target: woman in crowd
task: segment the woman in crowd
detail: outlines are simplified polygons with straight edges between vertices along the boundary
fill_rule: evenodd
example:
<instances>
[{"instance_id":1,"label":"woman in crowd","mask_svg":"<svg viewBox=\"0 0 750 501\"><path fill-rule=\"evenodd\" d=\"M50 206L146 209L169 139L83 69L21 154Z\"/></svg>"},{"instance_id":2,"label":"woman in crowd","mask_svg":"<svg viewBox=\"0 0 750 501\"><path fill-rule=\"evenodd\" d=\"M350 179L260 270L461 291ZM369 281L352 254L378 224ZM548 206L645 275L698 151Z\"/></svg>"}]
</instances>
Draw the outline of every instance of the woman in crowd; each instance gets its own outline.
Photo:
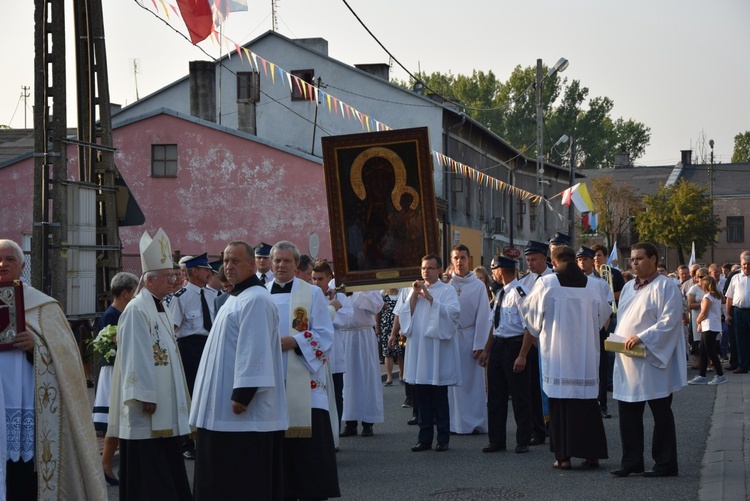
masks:
<instances>
[{"instance_id":1,"label":"woman in crowd","mask_svg":"<svg viewBox=\"0 0 750 501\"><path fill-rule=\"evenodd\" d=\"M111 386L112 371L115 360L113 356L108 362L103 357L100 362L101 367L97 385L93 413L93 420L96 431L105 435L102 457L102 465L107 483L111 485L119 485L119 481L112 470L112 461L119 444L118 438L106 436ZM138 285L138 277L131 273L121 272L113 277L110 284L110 289L114 297L112 304L106 309L98 323L98 329L101 330L110 325L117 326L121 314L125 307L134 296Z\"/></svg>"},{"instance_id":2,"label":"woman in crowd","mask_svg":"<svg viewBox=\"0 0 750 501\"><path fill-rule=\"evenodd\" d=\"M403 369L403 361L404 347L397 343L392 349L388 345L388 340L392 332L394 320L393 308L395 307L398 297L399 289L392 288L383 291L384 306L382 310L378 315L378 319L382 355L384 359L386 374L385 386L391 386L393 383L392 375L394 364L394 359L397 361L399 369L399 380L402 381Z\"/></svg>"},{"instance_id":3,"label":"woman in crowd","mask_svg":"<svg viewBox=\"0 0 750 501\"><path fill-rule=\"evenodd\" d=\"M702 384L717 385L727 382L716 349L717 341L722 329L721 317L722 295L718 290L716 280L709 275L702 278L700 283L705 293L701 301L701 309L697 317L697 329L701 336L699 347L700 359L700 374L688 382L692 385ZM709 359L713 364L717 375L709 382L706 377L707 367Z\"/></svg>"}]
</instances>

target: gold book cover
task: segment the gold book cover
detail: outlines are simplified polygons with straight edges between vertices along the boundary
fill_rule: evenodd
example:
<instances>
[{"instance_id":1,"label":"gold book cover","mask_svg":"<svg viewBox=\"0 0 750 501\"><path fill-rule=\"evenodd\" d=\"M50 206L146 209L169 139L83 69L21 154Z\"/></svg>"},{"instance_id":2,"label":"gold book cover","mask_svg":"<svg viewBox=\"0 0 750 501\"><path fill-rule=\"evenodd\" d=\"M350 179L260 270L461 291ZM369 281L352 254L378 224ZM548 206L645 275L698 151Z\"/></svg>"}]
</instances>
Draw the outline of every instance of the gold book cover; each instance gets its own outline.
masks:
<instances>
[{"instance_id":1,"label":"gold book cover","mask_svg":"<svg viewBox=\"0 0 750 501\"><path fill-rule=\"evenodd\" d=\"M624 343L615 341L605 340L604 343L605 350L611 352L621 353L628 356L640 358L645 358L646 354L646 348L642 345L637 345L630 349L626 349Z\"/></svg>"}]
</instances>

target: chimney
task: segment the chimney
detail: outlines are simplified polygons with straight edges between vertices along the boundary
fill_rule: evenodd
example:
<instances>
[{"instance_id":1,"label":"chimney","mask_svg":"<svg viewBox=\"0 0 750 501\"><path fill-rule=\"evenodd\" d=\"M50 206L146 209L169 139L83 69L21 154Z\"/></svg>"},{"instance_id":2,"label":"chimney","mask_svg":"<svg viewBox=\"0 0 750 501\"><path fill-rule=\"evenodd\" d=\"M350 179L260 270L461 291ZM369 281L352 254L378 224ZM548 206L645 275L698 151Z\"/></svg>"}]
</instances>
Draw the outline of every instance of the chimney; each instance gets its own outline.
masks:
<instances>
[{"instance_id":1,"label":"chimney","mask_svg":"<svg viewBox=\"0 0 750 501\"><path fill-rule=\"evenodd\" d=\"M198 118L212 122L216 122L216 106L215 63L207 61L191 61L189 64L190 110L190 114Z\"/></svg>"},{"instance_id":2,"label":"chimney","mask_svg":"<svg viewBox=\"0 0 750 501\"><path fill-rule=\"evenodd\" d=\"M371 74L384 80L389 82L389 77L390 65L383 63L378 63L374 64L356 64L355 67L361 70Z\"/></svg>"},{"instance_id":3,"label":"chimney","mask_svg":"<svg viewBox=\"0 0 750 501\"><path fill-rule=\"evenodd\" d=\"M626 168L630 166L629 153L616 153L614 159L614 169L622 168Z\"/></svg>"},{"instance_id":4,"label":"chimney","mask_svg":"<svg viewBox=\"0 0 750 501\"><path fill-rule=\"evenodd\" d=\"M692 150L681 150L681 162L683 166L692 165Z\"/></svg>"},{"instance_id":5,"label":"chimney","mask_svg":"<svg viewBox=\"0 0 750 501\"><path fill-rule=\"evenodd\" d=\"M328 43L326 39L320 38L299 38L294 40L294 42L305 46L310 49L315 51L325 56L328 56Z\"/></svg>"}]
</instances>

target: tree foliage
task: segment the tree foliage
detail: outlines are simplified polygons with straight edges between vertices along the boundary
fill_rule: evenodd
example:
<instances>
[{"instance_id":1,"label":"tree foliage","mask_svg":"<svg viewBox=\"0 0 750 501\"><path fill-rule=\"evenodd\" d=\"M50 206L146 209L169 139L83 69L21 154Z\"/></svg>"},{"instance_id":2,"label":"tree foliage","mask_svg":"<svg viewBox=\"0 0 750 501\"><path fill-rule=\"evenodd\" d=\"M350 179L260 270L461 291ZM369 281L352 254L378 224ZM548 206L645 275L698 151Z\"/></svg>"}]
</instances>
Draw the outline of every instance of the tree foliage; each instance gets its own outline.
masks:
<instances>
[{"instance_id":1,"label":"tree foliage","mask_svg":"<svg viewBox=\"0 0 750 501\"><path fill-rule=\"evenodd\" d=\"M542 81L542 108L545 121L544 148L551 162L562 164L566 152L549 148L564 134L576 137L578 156L584 168L613 167L615 153L629 153L632 162L642 157L650 140L650 128L632 119L616 118L611 117L614 102L608 97L589 97L589 89L576 80L569 82L556 73ZM419 73L415 75L426 85L428 93L435 93L456 103L470 116L507 141L517 149L531 156L535 156L536 131L535 66L523 67L519 65L513 71L506 82L500 81L492 71L485 72L474 70L471 75L457 75L435 72L431 74ZM397 82L401 86L412 88L414 82Z\"/></svg>"},{"instance_id":2,"label":"tree foliage","mask_svg":"<svg viewBox=\"0 0 750 501\"><path fill-rule=\"evenodd\" d=\"M598 233L605 236L607 248L612 248L613 242L625 240L624 235L630 228L630 217L641 211L642 205L639 197L627 181L616 181L610 176L602 176L592 179L590 194L598 215Z\"/></svg>"},{"instance_id":3,"label":"tree foliage","mask_svg":"<svg viewBox=\"0 0 750 501\"><path fill-rule=\"evenodd\" d=\"M734 139L734 149L731 162L736 163L750 162L750 131L744 131L746 132L737 134Z\"/></svg>"},{"instance_id":4,"label":"tree foliage","mask_svg":"<svg viewBox=\"0 0 750 501\"><path fill-rule=\"evenodd\" d=\"M641 239L663 244L677 250L680 264L685 264L685 251L689 250L694 241L697 257L701 256L715 241L720 229L720 218L711 216L711 198L705 194L707 187L702 187L682 179L675 184L668 186L662 185L657 193L652 196L645 195L643 200L646 210L636 216L635 225Z\"/></svg>"}]
</instances>

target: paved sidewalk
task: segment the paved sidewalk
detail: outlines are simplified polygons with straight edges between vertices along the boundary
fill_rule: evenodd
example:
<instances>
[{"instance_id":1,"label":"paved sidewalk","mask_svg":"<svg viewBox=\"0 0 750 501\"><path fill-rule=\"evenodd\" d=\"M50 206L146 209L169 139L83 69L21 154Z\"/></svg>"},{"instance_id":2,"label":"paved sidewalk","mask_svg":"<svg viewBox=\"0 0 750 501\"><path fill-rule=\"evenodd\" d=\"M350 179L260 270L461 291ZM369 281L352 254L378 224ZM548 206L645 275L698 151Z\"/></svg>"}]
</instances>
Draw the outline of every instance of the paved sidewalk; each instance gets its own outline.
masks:
<instances>
[{"instance_id":1,"label":"paved sidewalk","mask_svg":"<svg viewBox=\"0 0 750 501\"><path fill-rule=\"evenodd\" d=\"M750 478L750 375L733 374L728 370L728 382L717 388L711 427L702 464L699 495L699 499L707 501L733 501L749 499L750 489L748 482Z\"/></svg>"}]
</instances>

